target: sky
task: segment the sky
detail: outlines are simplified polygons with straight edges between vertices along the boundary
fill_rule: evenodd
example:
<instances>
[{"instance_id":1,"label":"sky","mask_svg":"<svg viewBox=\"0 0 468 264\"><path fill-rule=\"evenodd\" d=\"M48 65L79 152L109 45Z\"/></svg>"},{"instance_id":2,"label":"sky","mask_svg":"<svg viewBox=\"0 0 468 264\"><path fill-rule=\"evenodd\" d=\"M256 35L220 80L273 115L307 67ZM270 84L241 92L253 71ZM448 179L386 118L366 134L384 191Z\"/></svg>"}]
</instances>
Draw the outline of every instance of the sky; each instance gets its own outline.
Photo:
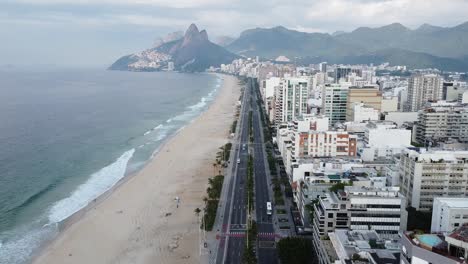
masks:
<instances>
[{"instance_id":1,"label":"sky","mask_svg":"<svg viewBox=\"0 0 468 264\"><path fill-rule=\"evenodd\" d=\"M468 21L468 0L280 0L111 0L0 0L0 65L44 65L89 66L105 67L121 56L151 47L155 39L173 31L184 30L193 22L201 29L206 29L212 40L217 36L228 36L237 37L243 30L258 27L272 27L280 25L302 31L332 33L336 31L351 31L361 26L376 27L398 22L413 29L424 23L441 26L454 26Z\"/></svg>"}]
</instances>

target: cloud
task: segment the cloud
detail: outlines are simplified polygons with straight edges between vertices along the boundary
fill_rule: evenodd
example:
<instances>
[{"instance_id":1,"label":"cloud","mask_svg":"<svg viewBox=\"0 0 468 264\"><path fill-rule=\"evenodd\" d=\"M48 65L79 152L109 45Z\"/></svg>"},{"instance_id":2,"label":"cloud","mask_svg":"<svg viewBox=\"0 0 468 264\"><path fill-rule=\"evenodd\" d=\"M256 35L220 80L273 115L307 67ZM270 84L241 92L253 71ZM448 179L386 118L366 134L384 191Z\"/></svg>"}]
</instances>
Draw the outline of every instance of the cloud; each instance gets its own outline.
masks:
<instances>
[{"instance_id":1,"label":"cloud","mask_svg":"<svg viewBox=\"0 0 468 264\"><path fill-rule=\"evenodd\" d=\"M157 6L177 8L189 8L211 6L217 6L233 2L228 0L15 0L11 2L25 3L35 5L55 5L59 4L78 5L123 5L132 6L138 5Z\"/></svg>"},{"instance_id":2,"label":"cloud","mask_svg":"<svg viewBox=\"0 0 468 264\"><path fill-rule=\"evenodd\" d=\"M350 31L362 26L375 27L397 22L409 27L414 28L424 23L442 26L453 26L467 21L468 0L287 0L142 0L0 0L0 35L8 36L9 48L0 50L0 57L17 59L16 54L31 53L42 55L44 62L56 55L57 48L51 49L50 45L66 46L72 43L78 51L81 44L86 46L90 54L101 55L107 58L120 56L123 52L135 51L145 47L157 37L178 30L185 30L190 23L196 23L199 27L207 30L211 38L222 35L237 36L244 30L257 27L272 27L280 25L300 31L315 32L334 32L340 30ZM64 54L80 60L93 60L78 52L71 54L63 50ZM36 43L20 49L15 43ZM39 43L36 39L44 32L48 32L49 38L43 37ZM87 42L101 44L87 46ZM46 49L53 50L47 54ZM67 38L61 38L65 34Z\"/></svg>"},{"instance_id":3,"label":"cloud","mask_svg":"<svg viewBox=\"0 0 468 264\"><path fill-rule=\"evenodd\" d=\"M88 25L117 25L124 24L149 27L156 26L167 27L168 31L176 29L183 29L192 22L198 23L210 32L236 35L247 28L258 27L268 27L280 25L299 30L326 32L333 32L337 30L352 30L361 26L367 26L374 27L396 22L412 27L416 27L424 23L446 26L451 26L463 22L467 18L465 13L468 8L468 1L464 0L316 0L291 0L286 2L277 0L266 1L260 0L108 0L3 0L11 6L16 4L21 6L18 17L9 17L16 21L23 19L30 22L38 19L43 23L47 23L47 14L50 14L50 23L57 22L56 16L60 16L61 11L65 17L71 15L70 23ZM22 15L23 10L27 10L28 16ZM49 13L48 9L56 11Z\"/></svg>"}]
</instances>

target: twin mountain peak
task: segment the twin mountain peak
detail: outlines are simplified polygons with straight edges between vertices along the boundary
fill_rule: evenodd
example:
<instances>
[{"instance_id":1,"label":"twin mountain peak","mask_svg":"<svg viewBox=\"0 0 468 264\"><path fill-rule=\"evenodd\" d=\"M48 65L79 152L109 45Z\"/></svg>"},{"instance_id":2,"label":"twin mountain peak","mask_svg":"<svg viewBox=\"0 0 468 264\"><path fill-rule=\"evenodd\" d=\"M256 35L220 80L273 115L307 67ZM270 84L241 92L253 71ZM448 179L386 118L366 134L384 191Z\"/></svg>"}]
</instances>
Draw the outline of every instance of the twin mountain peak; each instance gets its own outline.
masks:
<instances>
[{"instance_id":1,"label":"twin mountain peak","mask_svg":"<svg viewBox=\"0 0 468 264\"><path fill-rule=\"evenodd\" d=\"M109 69L114 70L145 71L174 70L178 70L188 72L192 72L203 71L211 66L230 63L239 56L228 51L222 47L209 41L207 30L199 30L195 24L191 24L183 36L175 33L163 39L158 40L154 47L141 52L125 56L117 60Z\"/></svg>"}]
</instances>

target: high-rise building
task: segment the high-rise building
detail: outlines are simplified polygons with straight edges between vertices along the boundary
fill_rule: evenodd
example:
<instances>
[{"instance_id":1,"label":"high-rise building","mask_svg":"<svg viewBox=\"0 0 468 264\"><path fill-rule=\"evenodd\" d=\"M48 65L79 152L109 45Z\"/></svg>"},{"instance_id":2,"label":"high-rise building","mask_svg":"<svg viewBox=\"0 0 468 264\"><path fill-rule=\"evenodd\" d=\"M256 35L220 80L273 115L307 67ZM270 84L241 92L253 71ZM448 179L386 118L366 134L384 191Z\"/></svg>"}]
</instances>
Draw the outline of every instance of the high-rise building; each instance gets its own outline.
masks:
<instances>
[{"instance_id":1,"label":"high-rise building","mask_svg":"<svg viewBox=\"0 0 468 264\"><path fill-rule=\"evenodd\" d=\"M322 113L329 118L331 125L333 125L338 122L346 122L346 114L347 100L349 89L349 84L341 84L327 84L323 86L322 95Z\"/></svg>"},{"instance_id":2,"label":"high-rise building","mask_svg":"<svg viewBox=\"0 0 468 264\"><path fill-rule=\"evenodd\" d=\"M362 69L346 67L336 67L334 73L334 77L335 83L339 83L346 79L351 73L355 73L356 75L357 76L362 77Z\"/></svg>"},{"instance_id":3,"label":"high-rise building","mask_svg":"<svg viewBox=\"0 0 468 264\"><path fill-rule=\"evenodd\" d=\"M335 69L334 73L334 77L335 83L339 83L341 79L343 79L347 77L351 72L351 68L345 68L339 67Z\"/></svg>"},{"instance_id":4,"label":"high-rise building","mask_svg":"<svg viewBox=\"0 0 468 264\"><path fill-rule=\"evenodd\" d=\"M427 145L429 142L434 143L450 139L455 139L461 142L468 142L468 109L466 106L455 103L448 103L441 101L443 102L433 103L429 107L419 111L418 116L418 120L415 124L416 136L416 142L423 145Z\"/></svg>"},{"instance_id":5,"label":"high-rise building","mask_svg":"<svg viewBox=\"0 0 468 264\"><path fill-rule=\"evenodd\" d=\"M276 89L275 94L275 124L277 125L293 121L297 117L308 113L309 84L310 82L309 78L287 77L281 81L280 86Z\"/></svg>"},{"instance_id":6,"label":"high-rise building","mask_svg":"<svg viewBox=\"0 0 468 264\"><path fill-rule=\"evenodd\" d=\"M319 64L319 68L320 72L326 73L327 71L327 62L323 62Z\"/></svg>"},{"instance_id":7,"label":"high-rise building","mask_svg":"<svg viewBox=\"0 0 468 264\"><path fill-rule=\"evenodd\" d=\"M348 91L347 101L346 108L346 121L354 121L354 107L355 103L362 103L368 107L371 107L379 111L381 110L382 100L382 94L377 87L371 86L366 86L362 87L350 87Z\"/></svg>"},{"instance_id":8,"label":"high-rise building","mask_svg":"<svg viewBox=\"0 0 468 264\"><path fill-rule=\"evenodd\" d=\"M431 74L425 75L414 75L410 77L408 84L408 96L405 111L414 112L419 110L423 108L426 103L430 101L437 101L442 99L443 87L443 79L439 75Z\"/></svg>"},{"instance_id":9,"label":"high-rise building","mask_svg":"<svg viewBox=\"0 0 468 264\"><path fill-rule=\"evenodd\" d=\"M468 196L468 151L453 151L431 150L408 148L401 153L399 167L401 192L407 199L408 205L422 211L428 211L432 210L434 197L463 197Z\"/></svg>"}]
</instances>

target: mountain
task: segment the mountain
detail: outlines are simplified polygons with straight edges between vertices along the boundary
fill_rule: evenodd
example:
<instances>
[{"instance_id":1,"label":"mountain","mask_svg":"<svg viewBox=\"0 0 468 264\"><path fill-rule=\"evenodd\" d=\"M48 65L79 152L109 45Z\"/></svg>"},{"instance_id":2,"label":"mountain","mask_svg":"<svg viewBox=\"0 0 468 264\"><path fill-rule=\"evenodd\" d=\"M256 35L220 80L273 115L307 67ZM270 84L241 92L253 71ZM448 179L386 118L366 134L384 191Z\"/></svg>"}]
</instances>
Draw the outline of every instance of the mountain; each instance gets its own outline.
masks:
<instances>
[{"instance_id":1,"label":"mountain","mask_svg":"<svg viewBox=\"0 0 468 264\"><path fill-rule=\"evenodd\" d=\"M215 38L213 42L216 44L221 46L224 47L232 43L235 39L235 38L228 36L219 36Z\"/></svg>"},{"instance_id":2,"label":"mountain","mask_svg":"<svg viewBox=\"0 0 468 264\"><path fill-rule=\"evenodd\" d=\"M444 29L443 27L435 26L426 23L424 24L423 24L415 30L415 32L422 33L431 33Z\"/></svg>"},{"instance_id":3,"label":"mountain","mask_svg":"<svg viewBox=\"0 0 468 264\"><path fill-rule=\"evenodd\" d=\"M184 32L182 31L177 31L167 34L166 36L156 39L153 45L155 48L165 43L166 43L180 39L184 37Z\"/></svg>"},{"instance_id":4,"label":"mountain","mask_svg":"<svg viewBox=\"0 0 468 264\"><path fill-rule=\"evenodd\" d=\"M281 55L288 57L319 56L325 56L335 54L349 55L359 51L360 48L337 41L330 34L316 33L306 33L287 29L282 26L267 29L263 28L259 28L247 30L241 33L240 37L226 47L230 51L249 57L257 56L268 58L275 58Z\"/></svg>"},{"instance_id":5,"label":"mountain","mask_svg":"<svg viewBox=\"0 0 468 264\"><path fill-rule=\"evenodd\" d=\"M422 68L436 68L451 71L464 71L468 70L468 57L458 59L438 57L424 53L410 51L398 49L385 49L377 51L359 55L323 57L305 57L299 60L298 63L303 64L319 63L325 61L335 64L371 64L369 63L379 64L387 62L393 65L406 65L409 69Z\"/></svg>"},{"instance_id":6,"label":"mountain","mask_svg":"<svg viewBox=\"0 0 468 264\"><path fill-rule=\"evenodd\" d=\"M249 29L241 33L240 37L226 47L230 51L250 57L257 56L273 59L281 55L291 58L296 57L309 60L312 58L316 60L321 59L331 62L358 61L364 58L371 58L380 59L387 58L403 62L403 56L408 56L404 61L413 67L421 68L426 65L433 66L440 65L440 69L451 69L467 71L466 62L468 55L468 22L454 27L441 27L425 24L414 30L408 28L399 23L395 23L377 28L362 27L350 32L338 32L338 34L308 33L292 30L282 27ZM392 57L388 51L396 52ZM445 66L442 62L446 62L450 66Z\"/></svg>"},{"instance_id":7,"label":"mountain","mask_svg":"<svg viewBox=\"0 0 468 264\"><path fill-rule=\"evenodd\" d=\"M111 70L150 71L158 71L167 68L170 62L174 62L174 69L189 72L194 72L203 71L212 66L218 66L224 63L230 63L239 56L228 51L222 47L209 41L208 35L206 30L199 31L195 24L191 24L181 39L176 37L158 42L156 47L137 53L124 56L119 59L108 68Z\"/></svg>"}]
</instances>

